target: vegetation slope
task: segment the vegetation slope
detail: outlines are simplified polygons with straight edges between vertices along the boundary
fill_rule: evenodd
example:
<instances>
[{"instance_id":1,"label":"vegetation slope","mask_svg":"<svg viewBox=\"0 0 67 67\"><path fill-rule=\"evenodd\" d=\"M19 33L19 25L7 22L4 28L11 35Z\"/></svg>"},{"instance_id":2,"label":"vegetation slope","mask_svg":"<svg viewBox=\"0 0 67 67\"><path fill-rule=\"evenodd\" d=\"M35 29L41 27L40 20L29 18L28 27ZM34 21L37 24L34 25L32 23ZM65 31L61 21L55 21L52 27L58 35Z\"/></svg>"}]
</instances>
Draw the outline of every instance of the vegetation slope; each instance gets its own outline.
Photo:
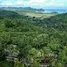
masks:
<instances>
[{"instance_id":1,"label":"vegetation slope","mask_svg":"<svg viewBox=\"0 0 67 67\"><path fill-rule=\"evenodd\" d=\"M44 66L47 65L47 67L66 67L67 66L67 19L66 19L67 18L67 13L64 14L61 14L48 18L45 19L45 18L44 19L36 18L36 17L29 17L29 16L24 16L24 15L21 16L21 15L18 14L19 13L13 12L13 11L5 11L5 10L0 11L0 63L2 66L5 67L5 65L2 64L4 62L4 64L6 64L4 61L7 61L7 64L9 64L8 61L10 61L10 64L12 64L14 67L17 67L17 66L20 67L21 64L21 67L29 66L29 67L42 67L44 65ZM14 59L11 61L11 59ZM6 66L9 67L9 65ZM11 57L10 59L9 57ZM7 61L8 58L8 61Z\"/></svg>"}]
</instances>

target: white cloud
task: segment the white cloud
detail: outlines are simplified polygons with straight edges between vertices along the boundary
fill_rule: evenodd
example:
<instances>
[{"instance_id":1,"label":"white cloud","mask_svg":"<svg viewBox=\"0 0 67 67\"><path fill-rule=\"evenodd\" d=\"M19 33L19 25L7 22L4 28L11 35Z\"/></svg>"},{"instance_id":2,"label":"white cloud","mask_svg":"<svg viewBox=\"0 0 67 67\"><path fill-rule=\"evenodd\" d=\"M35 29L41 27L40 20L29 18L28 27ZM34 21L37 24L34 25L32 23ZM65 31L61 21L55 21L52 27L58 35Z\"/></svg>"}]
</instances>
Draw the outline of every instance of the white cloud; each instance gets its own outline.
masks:
<instances>
[{"instance_id":1,"label":"white cloud","mask_svg":"<svg viewBox=\"0 0 67 67\"><path fill-rule=\"evenodd\" d=\"M65 7L65 3L67 2L67 0L28 0L28 1L24 1L24 0L16 0L16 1L15 0L7 0L7 2L0 3L0 5L6 5L6 6L27 6L27 7L37 7L38 8L50 7L51 6L51 7ZM6 0L5 0L6 1Z\"/></svg>"},{"instance_id":2,"label":"white cloud","mask_svg":"<svg viewBox=\"0 0 67 67\"><path fill-rule=\"evenodd\" d=\"M53 6L59 7L57 6L62 7L63 6L64 8L64 1L62 0L63 1L59 0L29 0L29 1L24 3L25 6L29 6L42 8L49 6L55 7ZM66 1L67 0L65 0L65 1Z\"/></svg>"},{"instance_id":3,"label":"white cloud","mask_svg":"<svg viewBox=\"0 0 67 67\"><path fill-rule=\"evenodd\" d=\"M19 0L15 3L19 5L25 3L21 0Z\"/></svg>"}]
</instances>

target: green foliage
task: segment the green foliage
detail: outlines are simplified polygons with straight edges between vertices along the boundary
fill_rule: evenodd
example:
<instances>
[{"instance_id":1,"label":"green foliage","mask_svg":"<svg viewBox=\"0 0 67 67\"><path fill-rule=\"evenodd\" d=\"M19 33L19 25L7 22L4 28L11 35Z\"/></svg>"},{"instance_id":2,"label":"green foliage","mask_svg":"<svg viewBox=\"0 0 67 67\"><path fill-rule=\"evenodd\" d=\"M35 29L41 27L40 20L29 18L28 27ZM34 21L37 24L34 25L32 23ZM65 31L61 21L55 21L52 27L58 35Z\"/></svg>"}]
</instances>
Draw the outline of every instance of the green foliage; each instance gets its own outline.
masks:
<instances>
[{"instance_id":1,"label":"green foliage","mask_svg":"<svg viewBox=\"0 0 67 67\"><path fill-rule=\"evenodd\" d=\"M14 62L14 58L17 58L18 60L17 59L14 65L16 67L24 67L24 65L26 65L32 67L39 67L39 65L44 65L44 64L49 66L50 67L66 67L67 65L67 20L66 16L67 18L67 13L58 15L53 17L44 19L40 19L35 17L31 18L33 17L23 16L22 14L22 16L15 12L11 11L0 11L0 59L2 67L4 67L2 63L3 63L2 60L6 60L6 57L10 57L10 55L13 59ZM8 65L8 61L7 64L8 66L5 67L10 67L9 64L11 64L12 65L10 61Z\"/></svg>"},{"instance_id":2,"label":"green foliage","mask_svg":"<svg viewBox=\"0 0 67 67\"><path fill-rule=\"evenodd\" d=\"M10 62L4 61L0 61L0 67L13 67L13 64Z\"/></svg>"},{"instance_id":3,"label":"green foliage","mask_svg":"<svg viewBox=\"0 0 67 67\"><path fill-rule=\"evenodd\" d=\"M58 62L55 67L63 67L63 65L62 64Z\"/></svg>"},{"instance_id":4,"label":"green foliage","mask_svg":"<svg viewBox=\"0 0 67 67\"><path fill-rule=\"evenodd\" d=\"M19 61L18 60L14 63L14 67L24 67L24 64L23 64Z\"/></svg>"}]
</instances>

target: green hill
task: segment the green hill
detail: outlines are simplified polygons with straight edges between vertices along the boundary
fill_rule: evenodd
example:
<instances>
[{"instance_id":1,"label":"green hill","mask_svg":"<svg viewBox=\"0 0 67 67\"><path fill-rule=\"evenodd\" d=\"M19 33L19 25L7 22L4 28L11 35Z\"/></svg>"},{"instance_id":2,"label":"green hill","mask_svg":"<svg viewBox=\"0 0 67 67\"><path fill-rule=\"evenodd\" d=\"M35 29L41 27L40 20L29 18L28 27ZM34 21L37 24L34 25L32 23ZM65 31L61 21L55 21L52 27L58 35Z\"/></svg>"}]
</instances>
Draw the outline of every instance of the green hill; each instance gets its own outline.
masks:
<instances>
[{"instance_id":1,"label":"green hill","mask_svg":"<svg viewBox=\"0 0 67 67\"><path fill-rule=\"evenodd\" d=\"M28 31L33 31L31 32L38 30L39 27L35 25L34 26L35 22L34 23L33 18L27 16L21 15L20 15L17 13L13 11L9 11L3 10L1 11L0 12L0 19L1 23L0 24L0 29L1 27L0 31L4 30L5 31L9 31L16 32L14 31L18 32L22 32L23 30L23 32Z\"/></svg>"},{"instance_id":2,"label":"green hill","mask_svg":"<svg viewBox=\"0 0 67 67\"><path fill-rule=\"evenodd\" d=\"M67 16L67 13L61 14L59 14L55 16L49 17L51 18L46 18L42 19L37 17L32 17L28 16L20 15L18 13L11 11L3 10L1 11L0 12L0 66L5 67L5 66L8 67L13 67L11 66L18 67L39 67L47 65L50 67L66 67L67 65L67 18L66 20Z\"/></svg>"},{"instance_id":3,"label":"green hill","mask_svg":"<svg viewBox=\"0 0 67 67\"><path fill-rule=\"evenodd\" d=\"M46 29L44 28L48 28L52 29L52 28L60 30L67 30L66 27L67 27L67 23L65 22L67 22L67 18L65 17L67 17L67 13L61 14L55 15L57 16L52 16L49 18L39 19L41 18L27 16L21 15L20 15L16 12L12 11L2 10L0 12L0 17L2 22L4 22L4 25L3 23L1 24L5 26L5 25L9 28L6 29L15 29L12 31L22 31L17 29L18 28L24 28L22 29L26 28L25 29L27 28L27 30L31 31L35 30L33 31L40 29L38 28L43 28L40 30ZM3 19L2 20L2 18L3 18ZM63 19L64 19L64 20L63 21ZM9 26L7 26L7 25L8 25Z\"/></svg>"},{"instance_id":4,"label":"green hill","mask_svg":"<svg viewBox=\"0 0 67 67\"><path fill-rule=\"evenodd\" d=\"M1 10L0 12L0 16L4 16L7 17L5 16L10 17L15 17L13 18L18 17L21 16L17 13L12 11Z\"/></svg>"},{"instance_id":5,"label":"green hill","mask_svg":"<svg viewBox=\"0 0 67 67\"><path fill-rule=\"evenodd\" d=\"M53 16L49 18L43 19L43 24L46 24L47 26L48 27L52 28L50 27L57 29L63 30L67 30L67 13L62 13L64 14L58 14L60 15Z\"/></svg>"}]
</instances>

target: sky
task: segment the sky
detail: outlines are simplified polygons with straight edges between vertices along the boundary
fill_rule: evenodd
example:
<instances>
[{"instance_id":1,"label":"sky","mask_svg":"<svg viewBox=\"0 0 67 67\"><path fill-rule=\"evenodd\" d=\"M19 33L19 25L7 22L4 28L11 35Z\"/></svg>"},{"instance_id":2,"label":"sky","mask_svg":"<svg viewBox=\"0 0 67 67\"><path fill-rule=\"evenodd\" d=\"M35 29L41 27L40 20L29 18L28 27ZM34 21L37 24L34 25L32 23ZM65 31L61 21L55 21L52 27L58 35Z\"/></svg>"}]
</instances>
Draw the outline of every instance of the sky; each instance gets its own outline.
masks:
<instances>
[{"instance_id":1,"label":"sky","mask_svg":"<svg viewBox=\"0 0 67 67\"><path fill-rule=\"evenodd\" d=\"M8 7L27 7L40 8L58 8L62 9L63 8L67 8L67 0L0 0L0 7L5 7L3 6Z\"/></svg>"}]
</instances>

